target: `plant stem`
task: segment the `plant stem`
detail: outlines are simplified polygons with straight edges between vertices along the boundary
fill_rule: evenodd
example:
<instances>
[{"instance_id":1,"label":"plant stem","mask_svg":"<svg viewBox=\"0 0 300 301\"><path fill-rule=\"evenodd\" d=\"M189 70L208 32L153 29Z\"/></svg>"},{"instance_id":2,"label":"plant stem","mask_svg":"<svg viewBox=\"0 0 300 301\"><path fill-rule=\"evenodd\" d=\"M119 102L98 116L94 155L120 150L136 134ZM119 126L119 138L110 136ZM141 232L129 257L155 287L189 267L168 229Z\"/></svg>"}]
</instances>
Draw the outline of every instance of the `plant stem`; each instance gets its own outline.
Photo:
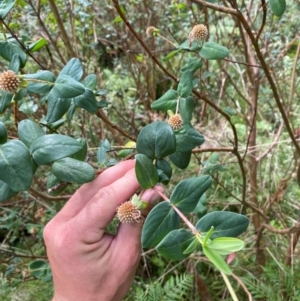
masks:
<instances>
[{"instance_id":1,"label":"plant stem","mask_svg":"<svg viewBox=\"0 0 300 301\"><path fill-rule=\"evenodd\" d=\"M170 44L176 48L178 48L178 46L173 43L168 39L158 33L157 32L157 36L158 36L163 39Z\"/></svg>"},{"instance_id":2,"label":"plant stem","mask_svg":"<svg viewBox=\"0 0 300 301\"><path fill-rule=\"evenodd\" d=\"M234 301L239 301L239 300L236 295L227 276L227 275L222 272L220 272L223 278L226 285L231 296Z\"/></svg>"},{"instance_id":3,"label":"plant stem","mask_svg":"<svg viewBox=\"0 0 300 301\"><path fill-rule=\"evenodd\" d=\"M184 215L175 205L171 204L170 200L164 194L154 187L155 190L164 200L169 202L174 210L181 218L186 224L194 234L198 236L202 234L195 228L195 227Z\"/></svg>"}]
</instances>

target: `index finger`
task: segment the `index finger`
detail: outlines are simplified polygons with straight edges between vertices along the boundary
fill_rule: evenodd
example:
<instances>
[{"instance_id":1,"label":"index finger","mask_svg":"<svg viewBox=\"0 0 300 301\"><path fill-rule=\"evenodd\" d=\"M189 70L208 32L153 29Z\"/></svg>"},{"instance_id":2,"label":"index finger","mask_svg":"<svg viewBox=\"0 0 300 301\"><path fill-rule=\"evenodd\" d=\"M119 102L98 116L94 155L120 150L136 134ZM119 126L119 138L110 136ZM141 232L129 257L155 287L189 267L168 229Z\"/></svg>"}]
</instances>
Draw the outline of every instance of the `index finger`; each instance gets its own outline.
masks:
<instances>
[{"instance_id":1,"label":"index finger","mask_svg":"<svg viewBox=\"0 0 300 301\"><path fill-rule=\"evenodd\" d=\"M70 219L77 215L92 198L96 195L98 191L104 187L109 185L118 179L124 176L128 171L134 167L135 161L133 160L128 160L119 163L116 165L106 170L95 179L95 180L80 187L60 211L59 215L64 217L64 219Z\"/></svg>"},{"instance_id":2,"label":"index finger","mask_svg":"<svg viewBox=\"0 0 300 301\"><path fill-rule=\"evenodd\" d=\"M140 186L136 178L134 168L132 168L122 177L114 182L110 185L103 188L98 191L94 196L79 213L74 219L74 222L82 228L82 229L101 231L106 227L116 214L116 208L121 204L129 199L137 190Z\"/></svg>"}]
</instances>

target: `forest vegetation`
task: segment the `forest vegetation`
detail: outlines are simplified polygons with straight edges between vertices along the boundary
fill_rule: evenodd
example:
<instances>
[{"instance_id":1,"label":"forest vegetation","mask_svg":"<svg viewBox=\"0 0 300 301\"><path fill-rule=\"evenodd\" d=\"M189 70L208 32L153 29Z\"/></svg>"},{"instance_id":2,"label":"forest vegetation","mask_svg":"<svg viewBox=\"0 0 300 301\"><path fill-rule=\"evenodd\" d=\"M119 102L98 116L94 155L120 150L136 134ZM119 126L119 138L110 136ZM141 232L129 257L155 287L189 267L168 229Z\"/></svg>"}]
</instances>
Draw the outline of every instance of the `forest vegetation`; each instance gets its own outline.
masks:
<instances>
[{"instance_id":1,"label":"forest vegetation","mask_svg":"<svg viewBox=\"0 0 300 301\"><path fill-rule=\"evenodd\" d=\"M300 70L299 1L271 0L151 0L48 0L0 0L0 271L0 300L49 301L53 293L51 271L48 263L42 236L43 227L62 207L80 185L90 181L104 170L122 160L136 158L136 170L139 182L144 190L162 181L168 199L204 237L197 238L185 220L171 221L173 228L165 228L151 241L150 232L155 230L154 216L166 219L169 203L164 202L153 208L144 225L142 240L144 248L133 285L124 300L184 300L297 301L300 295L300 251L298 242L300 234L300 167L299 163L300 147ZM176 231L176 241L182 250L171 253L169 231ZM115 218L107 230L114 234L119 222ZM181 206L179 199L182 195L192 202Z\"/></svg>"}]
</instances>

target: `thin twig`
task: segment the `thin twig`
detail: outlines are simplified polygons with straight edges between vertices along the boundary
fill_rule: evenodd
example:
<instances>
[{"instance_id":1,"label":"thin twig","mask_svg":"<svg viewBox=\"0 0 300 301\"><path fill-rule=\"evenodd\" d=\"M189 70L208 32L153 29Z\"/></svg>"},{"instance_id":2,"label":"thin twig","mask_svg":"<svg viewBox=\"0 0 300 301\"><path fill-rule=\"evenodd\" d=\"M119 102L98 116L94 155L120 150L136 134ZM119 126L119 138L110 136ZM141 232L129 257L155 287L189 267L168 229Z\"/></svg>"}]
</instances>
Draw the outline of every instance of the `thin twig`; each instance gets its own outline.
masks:
<instances>
[{"instance_id":1,"label":"thin twig","mask_svg":"<svg viewBox=\"0 0 300 301\"><path fill-rule=\"evenodd\" d=\"M19 38L13 33L9 27L5 22L5 21L0 18L0 23L2 23L10 34L16 40L26 53L29 56L41 67L41 69L45 70L45 67L40 63L39 62L32 54Z\"/></svg>"},{"instance_id":2,"label":"thin twig","mask_svg":"<svg viewBox=\"0 0 300 301\"><path fill-rule=\"evenodd\" d=\"M52 201L66 200L70 199L72 195L66 195L54 197L53 196L49 196L38 191L31 187L29 190L32 194L33 195L36 197L40 197L45 200Z\"/></svg>"},{"instance_id":3,"label":"thin twig","mask_svg":"<svg viewBox=\"0 0 300 301\"><path fill-rule=\"evenodd\" d=\"M112 128L116 130L122 134L129 139L133 141L136 141L136 138L132 136L128 133L125 131L120 127L112 123L109 119L104 113L101 109L99 109L96 114L96 115ZM120 143L123 144L125 143Z\"/></svg>"},{"instance_id":4,"label":"thin twig","mask_svg":"<svg viewBox=\"0 0 300 301\"><path fill-rule=\"evenodd\" d=\"M62 36L62 40L63 40L65 45L68 52L71 57L75 57L76 55L76 53L74 51L72 45L71 47L70 39L68 36L64 26L61 18L57 9L57 8L56 4L54 0L49 0L48 2L51 10L54 16Z\"/></svg>"},{"instance_id":5,"label":"thin twig","mask_svg":"<svg viewBox=\"0 0 300 301\"><path fill-rule=\"evenodd\" d=\"M252 295L251 294L240 278L233 273L231 275L239 284L243 289L246 294L248 295L248 299L249 301L253 301Z\"/></svg>"},{"instance_id":6,"label":"thin twig","mask_svg":"<svg viewBox=\"0 0 300 301\"><path fill-rule=\"evenodd\" d=\"M194 149L193 148L192 153L196 153L211 152L231 152L231 153L235 150L231 147L216 147L214 148L204 148Z\"/></svg>"},{"instance_id":7,"label":"thin twig","mask_svg":"<svg viewBox=\"0 0 300 301\"><path fill-rule=\"evenodd\" d=\"M267 14L267 6L265 0L261 0L262 7L263 11L263 16L262 23L258 31L256 38L256 41L258 44L259 38L262 32L265 25Z\"/></svg>"},{"instance_id":8,"label":"thin twig","mask_svg":"<svg viewBox=\"0 0 300 301\"><path fill-rule=\"evenodd\" d=\"M235 61L227 58L224 58L224 60L230 62L239 64L244 65L249 67L253 67L262 68L262 66L254 64L250 64L243 62L239 61Z\"/></svg>"},{"instance_id":9,"label":"thin twig","mask_svg":"<svg viewBox=\"0 0 300 301\"><path fill-rule=\"evenodd\" d=\"M193 89L192 93L198 97L198 98L203 100L213 108L224 117L229 123L232 129L234 138L234 148L232 153L237 157L238 163L240 167L242 176L243 183L242 190L242 200L245 201L246 195L246 175L242 159L238 151L238 138L236 129L234 125L231 120L230 116L218 107L214 102L210 100L204 95ZM151 58L159 67L163 72L178 83L179 79L169 72L159 61L153 54L131 25L123 13L118 3L118 0L113 0L114 5L119 15L122 19L125 24L129 29L145 50ZM223 8L228 12L237 14L235 10ZM208 8L212 5L212 7L218 7L220 6L213 5L206 2L202 1L204 4L208 4Z\"/></svg>"}]
</instances>

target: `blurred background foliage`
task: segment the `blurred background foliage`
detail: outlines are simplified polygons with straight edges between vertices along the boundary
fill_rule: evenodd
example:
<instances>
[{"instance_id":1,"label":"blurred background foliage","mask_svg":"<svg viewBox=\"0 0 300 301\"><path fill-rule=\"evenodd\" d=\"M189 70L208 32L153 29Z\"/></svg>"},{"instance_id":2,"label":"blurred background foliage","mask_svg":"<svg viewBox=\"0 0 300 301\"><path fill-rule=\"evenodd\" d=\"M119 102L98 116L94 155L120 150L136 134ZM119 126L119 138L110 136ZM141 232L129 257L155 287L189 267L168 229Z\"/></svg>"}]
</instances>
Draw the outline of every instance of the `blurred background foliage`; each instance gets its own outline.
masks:
<instances>
[{"instance_id":1,"label":"blurred background foliage","mask_svg":"<svg viewBox=\"0 0 300 301\"><path fill-rule=\"evenodd\" d=\"M242 238L246 241L246 248L236 256L231 264L236 277L230 279L240 300L299 300L300 288L299 250L297 243L299 236L299 199L298 152L287 130L280 108L273 97L275 88L295 137L299 139L300 97L299 74L299 22L300 5L298 1L287 1L287 9L281 18L274 16L265 0L201 1L231 9L237 5L252 33L259 37L255 42L250 41L240 18L202 5L200 1L127 0L118 2L130 24L152 53L172 75L179 77L180 67L193 54L181 53L168 60L163 59L178 45L186 41L193 25L203 23L208 27L209 39L227 47L230 53L229 57L220 61L205 61L195 80L195 89L202 97L194 97L195 107L193 124L206 138L205 144L193 152L191 164L184 170L174 169L172 183L165 189L171 191L180 180L197 175L207 169L214 179L213 187L208 191L202 203L204 213L211 210L228 210L249 215L252 224ZM17 37L26 47L42 38L47 41L46 46L33 54L40 66L31 58L21 73L33 73L43 68L57 75L70 58L77 57L82 61L85 75L94 72L98 78L99 96L109 104L92 115L78 108L71 122L66 121L59 133L85 138L88 143L89 155L93 156L101 141L108 139L113 147L124 146L129 140L117 130L121 128L135 138L142 127L156 120L166 119L165 114L150 109L151 103L177 84L158 67L119 16L112 1L66 0L46 1L18 0L5 20L11 31L2 28L0 39ZM49 300L52 293L51 276L48 269L42 237L42 228L61 207L77 187L68 187L61 197L47 195L46 175L41 169L33 187L0 204L0 294L1 300ZM145 291L164 289L186 288L185 293L177 300L231 300L219 273L198 253L181 262L172 262L163 258L153 250L147 250L142 256L134 283L125 300L138 300ZM30 118L38 121L46 114L46 106L33 94L24 101L38 105L31 113L20 113L21 119ZM208 99L227 114L237 133L239 161L232 151L234 136L228 120L204 100ZM0 118L5 118L10 137L17 137L11 107ZM255 46L256 45L273 79L276 88L271 86ZM164 38L147 36L146 29L150 26L157 27ZM7 70L8 63L0 59L0 70ZM110 229L117 228L115 221ZM113 152L109 154L113 158L117 155ZM193 274L189 279L185 274Z\"/></svg>"}]
</instances>

